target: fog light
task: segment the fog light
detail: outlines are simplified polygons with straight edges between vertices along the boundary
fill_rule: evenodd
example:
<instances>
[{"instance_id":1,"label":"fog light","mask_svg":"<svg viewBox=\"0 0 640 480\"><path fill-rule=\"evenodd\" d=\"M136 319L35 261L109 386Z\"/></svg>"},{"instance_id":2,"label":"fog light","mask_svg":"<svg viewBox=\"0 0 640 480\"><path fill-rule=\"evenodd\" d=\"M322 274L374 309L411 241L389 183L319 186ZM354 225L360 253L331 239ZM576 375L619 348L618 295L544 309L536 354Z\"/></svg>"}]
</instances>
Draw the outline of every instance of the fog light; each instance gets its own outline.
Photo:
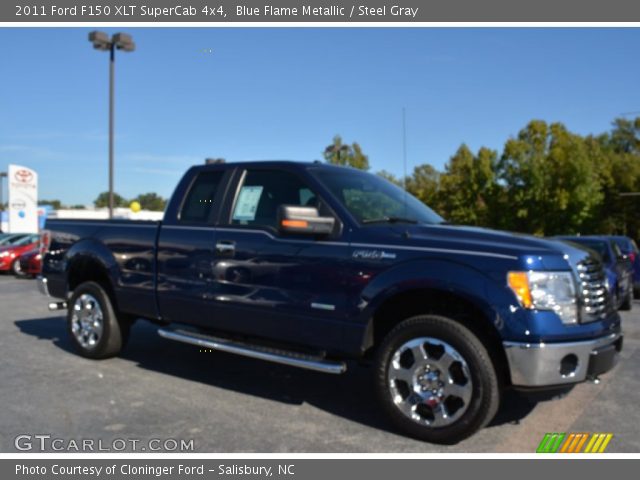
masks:
<instances>
[{"instance_id":1,"label":"fog light","mask_svg":"<svg viewBox=\"0 0 640 480\"><path fill-rule=\"evenodd\" d=\"M560 373L562 377L574 377L578 366L578 357L574 354L568 354L561 360L560 365Z\"/></svg>"}]
</instances>

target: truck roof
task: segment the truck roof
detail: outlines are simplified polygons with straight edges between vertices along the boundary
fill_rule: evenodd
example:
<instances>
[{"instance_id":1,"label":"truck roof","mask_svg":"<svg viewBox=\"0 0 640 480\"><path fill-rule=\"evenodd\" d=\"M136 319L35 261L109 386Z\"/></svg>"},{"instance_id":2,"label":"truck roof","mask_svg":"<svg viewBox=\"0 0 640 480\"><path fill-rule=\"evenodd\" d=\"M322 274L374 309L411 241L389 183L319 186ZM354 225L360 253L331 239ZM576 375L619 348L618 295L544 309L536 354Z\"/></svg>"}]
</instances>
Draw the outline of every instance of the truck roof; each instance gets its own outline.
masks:
<instances>
[{"instance_id":1,"label":"truck roof","mask_svg":"<svg viewBox=\"0 0 640 480\"><path fill-rule=\"evenodd\" d=\"M338 165L332 165L320 160L310 161L278 160L251 160L247 161L240 161L194 165L194 168L208 169L209 168L226 168L241 167L245 168L260 167L272 167L276 168L286 166L293 166L306 169L307 168L314 167L332 169L343 169L347 168L353 170L358 170L351 167Z\"/></svg>"}]
</instances>

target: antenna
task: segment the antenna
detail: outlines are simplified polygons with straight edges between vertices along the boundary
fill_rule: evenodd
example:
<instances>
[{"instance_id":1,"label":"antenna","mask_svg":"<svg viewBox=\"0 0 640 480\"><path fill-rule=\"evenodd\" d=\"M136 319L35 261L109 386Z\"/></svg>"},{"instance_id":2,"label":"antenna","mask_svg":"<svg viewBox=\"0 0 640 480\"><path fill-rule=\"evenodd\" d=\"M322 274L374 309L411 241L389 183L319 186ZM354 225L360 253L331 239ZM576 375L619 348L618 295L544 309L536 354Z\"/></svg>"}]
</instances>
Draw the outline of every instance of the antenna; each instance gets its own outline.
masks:
<instances>
[{"instance_id":1,"label":"antenna","mask_svg":"<svg viewBox=\"0 0 640 480\"><path fill-rule=\"evenodd\" d=\"M404 106L402 108L402 132L403 154L403 186L404 192L403 196L404 204L404 216L407 217L407 159L406 136L406 110Z\"/></svg>"},{"instance_id":2,"label":"antenna","mask_svg":"<svg viewBox=\"0 0 640 480\"><path fill-rule=\"evenodd\" d=\"M407 170L407 160L406 137L406 110L404 106L402 109L402 120L403 154L403 187L406 192Z\"/></svg>"}]
</instances>

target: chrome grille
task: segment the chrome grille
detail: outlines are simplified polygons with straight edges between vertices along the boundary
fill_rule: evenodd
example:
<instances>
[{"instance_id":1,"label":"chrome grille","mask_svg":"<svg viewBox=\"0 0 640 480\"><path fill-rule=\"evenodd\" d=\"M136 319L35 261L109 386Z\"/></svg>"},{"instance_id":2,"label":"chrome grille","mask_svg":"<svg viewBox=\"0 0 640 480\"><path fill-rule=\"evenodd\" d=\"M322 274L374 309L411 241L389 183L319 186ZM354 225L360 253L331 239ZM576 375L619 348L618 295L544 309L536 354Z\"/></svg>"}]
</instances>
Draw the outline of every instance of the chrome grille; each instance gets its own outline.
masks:
<instances>
[{"instance_id":1,"label":"chrome grille","mask_svg":"<svg viewBox=\"0 0 640 480\"><path fill-rule=\"evenodd\" d=\"M581 321L585 323L599 320L606 316L608 304L608 294L605 279L605 274L600 262L591 258L587 258L577 264L577 271L579 279L580 294L582 301L582 310Z\"/></svg>"}]
</instances>

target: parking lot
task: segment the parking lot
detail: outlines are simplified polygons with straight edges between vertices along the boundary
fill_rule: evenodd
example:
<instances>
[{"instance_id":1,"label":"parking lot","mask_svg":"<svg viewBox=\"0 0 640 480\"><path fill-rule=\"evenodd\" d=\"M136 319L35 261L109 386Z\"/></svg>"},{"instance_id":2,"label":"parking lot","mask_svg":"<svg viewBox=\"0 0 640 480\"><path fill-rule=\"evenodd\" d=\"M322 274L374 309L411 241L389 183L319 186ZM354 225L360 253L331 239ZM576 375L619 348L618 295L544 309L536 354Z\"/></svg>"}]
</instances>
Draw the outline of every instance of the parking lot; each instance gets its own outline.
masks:
<instances>
[{"instance_id":1,"label":"parking lot","mask_svg":"<svg viewBox=\"0 0 640 480\"><path fill-rule=\"evenodd\" d=\"M416 441L394 433L377 410L366 368L351 365L346 375L336 376L300 370L221 353L203 353L197 348L159 338L153 325L140 321L133 327L131 339L121 357L104 361L91 361L74 354L66 334L63 313L47 310L47 300L36 291L35 281L2 275L0 279L0 406L0 452L15 452L15 436L46 434L65 439L99 439L109 444L115 439L192 439L195 452L534 452L545 432L610 432L614 435L607 452L639 452L640 444L640 301L631 313L623 313L624 347L620 364L597 385L590 383L580 384L561 398L534 400L510 393L492 425L457 446L445 447Z\"/></svg>"}]
</instances>

